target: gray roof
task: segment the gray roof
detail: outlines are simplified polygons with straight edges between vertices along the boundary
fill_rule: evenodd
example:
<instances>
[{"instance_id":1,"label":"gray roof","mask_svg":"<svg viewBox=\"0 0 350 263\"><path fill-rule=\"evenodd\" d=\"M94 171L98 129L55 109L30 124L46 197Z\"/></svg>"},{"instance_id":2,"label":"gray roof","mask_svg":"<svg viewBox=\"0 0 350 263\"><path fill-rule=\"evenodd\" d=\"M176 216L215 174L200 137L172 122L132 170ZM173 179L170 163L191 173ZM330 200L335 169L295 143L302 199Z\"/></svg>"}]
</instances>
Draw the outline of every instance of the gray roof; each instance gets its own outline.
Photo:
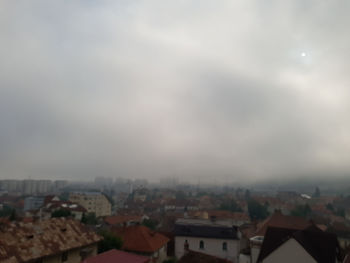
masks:
<instances>
[{"instance_id":1,"label":"gray roof","mask_svg":"<svg viewBox=\"0 0 350 263\"><path fill-rule=\"evenodd\" d=\"M180 219L176 221L174 230L175 236L201 237L209 238L232 239L238 239L237 232L237 228L233 226L227 221L216 221L214 222L209 220L193 219Z\"/></svg>"}]
</instances>

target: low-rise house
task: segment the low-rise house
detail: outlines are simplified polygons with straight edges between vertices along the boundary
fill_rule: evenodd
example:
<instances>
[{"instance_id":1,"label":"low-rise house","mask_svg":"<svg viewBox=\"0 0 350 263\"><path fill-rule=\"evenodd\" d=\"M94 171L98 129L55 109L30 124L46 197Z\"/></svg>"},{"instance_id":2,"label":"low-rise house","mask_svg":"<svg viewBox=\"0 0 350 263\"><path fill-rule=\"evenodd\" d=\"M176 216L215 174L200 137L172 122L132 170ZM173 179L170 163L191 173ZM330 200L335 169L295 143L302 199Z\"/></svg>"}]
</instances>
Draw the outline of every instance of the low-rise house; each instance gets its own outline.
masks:
<instances>
[{"instance_id":1,"label":"low-rise house","mask_svg":"<svg viewBox=\"0 0 350 263\"><path fill-rule=\"evenodd\" d=\"M253 235L250 235L249 242L251 261L253 263L257 262L258 256L260 252L261 248L266 232L269 227L286 228L298 230L302 230L309 227L313 225L312 222L300 217L283 215L281 212L277 211L272 215L262 222L257 225L257 229Z\"/></svg>"},{"instance_id":2,"label":"low-rise house","mask_svg":"<svg viewBox=\"0 0 350 263\"><path fill-rule=\"evenodd\" d=\"M0 233L0 262L27 263L38 262L47 263L56 262L79 263L87 257L96 255L97 251L97 244L102 238L93 231L87 228L77 220L61 218L54 218L47 220L39 221L32 223L14 222L1 226Z\"/></svg>"},{"instance_id":3,"label":"low-rise house","mask_svg":"<svg viewBox=\"0 0 350 263\"><path fill-rule=\"evenodd\" d=\"M118 263L116 262L125 263L149 263L151 258L147 257L138 255L119 250L113 249L108 251L86 259L81 263Z\"/></svg>"},{"instance_id":4,"label":"low-rise house","mask_svg":"<svg viewBox=\"0 0 350 263\"><path fill-rule=\"evenodd\" d=\"M312 222L301 217L283 215L281 212L277 211L274 214L269 217L264 221L257 226L257 230L255 234L257 236L264 236L266 231L268 227L273 227L288 228L300 230L304 229L314 224Z\"/></svg>"},{"instance_id":5,"label":"low-rise house","mask_svg":"<svg viewBox=\"0 0 350 263\"><path fill-rule=\"evenodd\" d=\"M234 262L238 262L240 247L240 234L237 227L233 226L230 221L218 220L194 219L178 219L175 224L175 257L180 258L185 254L187 250L203 253Z\"/></svg>"},{"instance_id":6,"label":"low-rise house","mask_svg":"<svg viewBox=\"0 0 350 263\"><path fill-rule=\"evenodd\" d=\"M76 203L75 203L68 201L52 201L48 203L42 208L42 213L46 213L46 215L51 217L52 213L59 210L69 211L73 217L77 220L81 220L83 216L83 214L87 212L87 210L82 206Z\"/></svg>"},{"instance_id":7,"label":"low-rise house","mask_svg":"<svg viewBox=\"0 0 350 263\"><path fill-rule=\"evenodd\" d=\"M312 226L303 230L299 230L283 228L275 228L271 227L267 230L258 259L257 263L278 263L282 262L289 263L299 262L308 263L333 263L342 262L342 257L336 235L331 233L324 232L316 227Z\"/></svg>"},{"instance_id":8,"label":"low-rise house","mask_svg":"<svg viewBox=\"0 0 350 263\"><path fill-rule=\"evenodd\" d=\"M133 226L117 228L113 228L112 232L123 239L123 244L122 249L126 251L135 253L149 257L151 260L151 262L162 263L167 257L167 243L170 241L167 237L157 232L153 231L146 227L141 225L137 225Z\"/></svg>"},{"instance_id":9,"label":"low-rise house","mask_svg":"<svg viewBox=\"0 0 350 263\"><path fill-rule=\"evenodd\" d=\"M350 246L350 227L347 225L343 223L334 223L328 227L327 230L329 232L333 233L337 235L340 246L344 249L348 250Z\"/></svg>"}]
</instances>

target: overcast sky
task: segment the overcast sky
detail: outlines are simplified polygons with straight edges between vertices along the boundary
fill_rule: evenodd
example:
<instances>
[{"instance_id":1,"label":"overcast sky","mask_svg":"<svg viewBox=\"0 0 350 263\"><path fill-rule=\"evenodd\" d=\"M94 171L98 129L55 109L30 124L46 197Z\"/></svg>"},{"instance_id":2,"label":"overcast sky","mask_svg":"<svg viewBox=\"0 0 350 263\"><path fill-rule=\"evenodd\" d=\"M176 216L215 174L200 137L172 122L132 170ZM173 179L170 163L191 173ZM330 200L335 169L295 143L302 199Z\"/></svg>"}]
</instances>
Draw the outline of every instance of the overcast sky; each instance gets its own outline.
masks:
<instances>
[{"instance_id":1,"label":"overcast sky","mask_svg":"<svg viewBox=\"0 0 350 263\"><path fill-rule=\"evenodd\" d=\"M103 176L156 179L175 176L182 180L236 181L243 180L259 180L272 177L287 178L300 175L312 176L346 174L350 173L350 15L350 0L308 0L265 1L257 0L172 0L101 1L79 0L34 1L0 0L0 178L92 179L96 176Z\"/></svg>"}]
</instances>

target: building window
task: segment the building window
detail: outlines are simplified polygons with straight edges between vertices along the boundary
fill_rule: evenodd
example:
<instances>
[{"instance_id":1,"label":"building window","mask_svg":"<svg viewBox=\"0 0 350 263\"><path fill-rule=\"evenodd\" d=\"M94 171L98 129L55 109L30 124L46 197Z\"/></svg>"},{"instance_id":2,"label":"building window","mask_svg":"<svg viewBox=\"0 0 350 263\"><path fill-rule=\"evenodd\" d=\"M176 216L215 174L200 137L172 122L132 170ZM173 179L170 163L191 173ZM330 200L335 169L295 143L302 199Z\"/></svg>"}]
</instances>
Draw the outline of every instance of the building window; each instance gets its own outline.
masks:
<instances>
[{"instance_id":1,"label":"building window","mask_svg":"<svg viewBox=\"0 0 350 263\"><path fill-rule=\"evenodd\" d=\"M202 239L199 244L199 248L202 249L204 249L204 242Z\"/></svg>"},{"instance_id":2,"label":"building window","mask_svg":"<svg viewBox=\"0 0 350 263\"><path fill-rule=\"evenodd\" d=\"M222 250L225 251L227 251L227 243L225 242L223 242L222 246Z\"/></svg>"},{"instance_id":3,"label":"building window","mask_svg":"<svg viewBox=\"0 0 350 263\"><path fill-rule=\"evenodd\" d=\"M184 250L187 251L189 250L189 245L188 240L185 240L184 246Z\"/></svg>"},{"instance_id":4,"label":"building window","mask_svg":"<svg viewBox=\"0 0 350 263\"><path fill-rule=\"evenodd\" d=\"M63 252L61 258L61 262L66 262L68 259L68 252Z\"/></svg>"}]
</instances>

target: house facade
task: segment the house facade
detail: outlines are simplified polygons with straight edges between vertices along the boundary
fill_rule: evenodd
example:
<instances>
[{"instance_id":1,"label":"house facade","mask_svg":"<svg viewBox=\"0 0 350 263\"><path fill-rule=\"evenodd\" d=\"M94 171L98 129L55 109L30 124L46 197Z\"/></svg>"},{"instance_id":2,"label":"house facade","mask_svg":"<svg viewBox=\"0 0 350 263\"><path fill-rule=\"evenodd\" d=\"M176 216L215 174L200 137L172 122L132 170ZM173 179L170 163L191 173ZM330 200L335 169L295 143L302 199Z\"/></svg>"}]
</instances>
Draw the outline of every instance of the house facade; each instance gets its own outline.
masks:
<instances>
[{"instance_id":1,"label":"house facade","mask_svg":"<svg viewBox=\"0 0 350 263\"><path fill-rule=\"evenodd\" d=\"M264 259L260 262L267 263L276 263L280 262L291 263L297 262L310 263L317 263L317 261L309 254L307 252L295 239L289 239L288 241L283 244Z\"/></svg>"},{"instance_id":2,"label":"house facade","mask_svg":"<svg viewBox=\"0 0 350 263\"><path fill-rule=\"evenodd\" d=\"M179 259L188 251L193 251L202 253L231 261L232 262L238 262L240 247L240 235L236 227L235 227L228 221L216 221L201 219L178 219L175 224L175 256Z\"/></svg>"},{"instance_id":3,"label":"house facade","mask_svg":"<svg viewBox=\"0 0 350 263\"><path fill-rule=\"evenodd\" d=\"M295 262L316 263L338 263L342 262L343 255L342 255L336 234L325 232L315 226L311 226L303 230L269 227L264 238L257 262L260 263L272 263L283 262L290 263Z\"/></svg>"}]
</instances>

